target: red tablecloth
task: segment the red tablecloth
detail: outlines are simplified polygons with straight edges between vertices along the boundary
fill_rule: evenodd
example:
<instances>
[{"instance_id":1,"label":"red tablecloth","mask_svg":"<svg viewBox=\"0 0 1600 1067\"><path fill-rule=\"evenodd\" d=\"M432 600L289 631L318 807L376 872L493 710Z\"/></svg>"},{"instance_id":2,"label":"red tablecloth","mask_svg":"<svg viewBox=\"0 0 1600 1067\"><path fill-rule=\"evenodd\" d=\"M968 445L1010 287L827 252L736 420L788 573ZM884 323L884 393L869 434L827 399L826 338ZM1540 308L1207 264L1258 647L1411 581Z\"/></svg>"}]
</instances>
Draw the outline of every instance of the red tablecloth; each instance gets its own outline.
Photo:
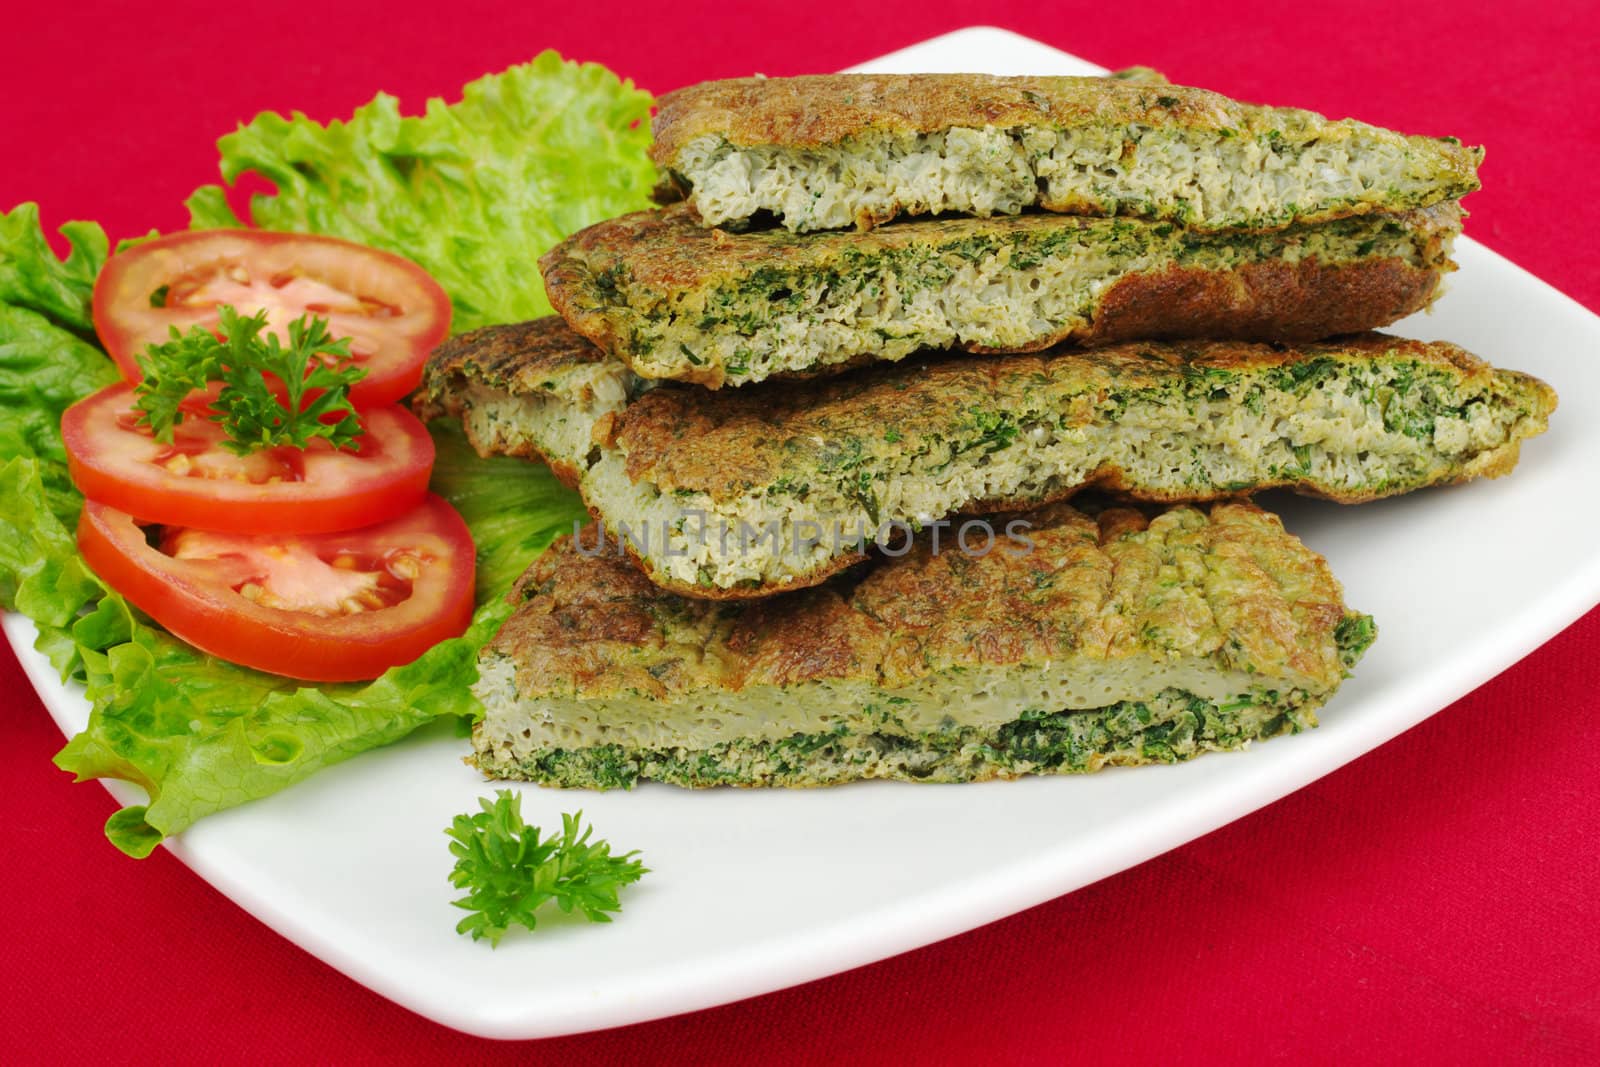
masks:
<instances>
[{"instance_id":1,"label":"red tablecloth","mask_svg":"<svg viewBox=\"0 0 1600 1067\"><path fill-rule=\"evenodd\" d=\"M6 651L1 653L5 944L0 1056L12 1062L94 1055L126 1060L546 1059L585 1064L636 1059L971 1059L1013 1062L1117 1057L1590 1061L1600 1056L1600 754L1587 735L1600 711L1600 613L1595 612L1503 676L1377 752L1265 810L1143 866L991 926L871 967L736 1005L623 1030L512 1047L461 1037L382 1000L269 932L163 853L139 864L116 854L99 833L113 802L98 786L75 786L48 761L62 741ZM382 87L412 104L552 46L570 56L601 61L656 92L712 76L833 70L969 23L1001 24L1110 66L1150 63L1181 82L1488 145L1484 191L1471 197L1468 232L1594 308L1600 308L1600 84L1594 50L1600 23L1594 4L1492 5L1353 2L1332 5L1173 3L1160 13L1099 2L964 5L938 0L883 0L869 7L783 5L759 14L732 3L560 5L560 10L462 0L445 5L276 3L245 8L171 0L161 5L32 5L7 15L0 69L0 208L37 198L51 226L73 217L100 219L115 236L183 226L182 197L215 173L214 137L264 107L340 117Z\"/></svg>"}]
</instances>

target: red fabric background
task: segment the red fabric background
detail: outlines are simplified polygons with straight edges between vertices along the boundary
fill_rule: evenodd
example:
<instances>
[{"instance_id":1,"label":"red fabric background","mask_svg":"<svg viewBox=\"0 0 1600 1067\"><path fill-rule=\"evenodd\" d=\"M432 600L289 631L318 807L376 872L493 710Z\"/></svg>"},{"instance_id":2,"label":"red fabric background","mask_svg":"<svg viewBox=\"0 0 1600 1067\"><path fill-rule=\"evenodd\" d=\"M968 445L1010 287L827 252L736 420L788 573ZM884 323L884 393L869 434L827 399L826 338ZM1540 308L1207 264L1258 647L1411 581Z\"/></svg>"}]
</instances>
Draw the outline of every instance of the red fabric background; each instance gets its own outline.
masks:
<instances>
[{"instance_id":1,"label":"red fabric background","mask_svg":"<svg viewBox=\"0 0 1600 1067\"><path fill-rule=\"evenodd\" d=\"M712 1011L605 1033L510 1047L460 1036L385 1002L266 930L163 853L139 864L115 854L98 829L114 805L97 786L74 786L48 762L61 740L7 652L0 653L4 930L0 1049L10 1062L83 1057L210 1062L437 1058L560 1062L909 1059L1020 1062L1114 1058L1594 1062L1600 1053L1600 753L1586 735L1600 709L1600 612L1594 612L1522 664L1391 744L1276 805L1138 868L986 928L852 973ZM288 3L231 8L176 0L160 5L35 5L8 16L0 75L0 207L37 198L51 227L76 216L101 220L114 236L182 226L181 197L215 174L214 138L263 107L339 117L383 87L411 105L548 47L605 63L657 92L709 76L832 70L972 22L1002 24L1109 66L1148 62L1181 82L1488 145L1484 191L1472 197L1469 232L1590 306L1600 309L1600 140L1597 8L1585 2L1493 6L1353 0L1337 5L1172 3L1157 11L1097 2L967 4L881 0L860 14L824 5L565 5L558 11L458 0L447 5Z\"/></svg>"}]
</instances>

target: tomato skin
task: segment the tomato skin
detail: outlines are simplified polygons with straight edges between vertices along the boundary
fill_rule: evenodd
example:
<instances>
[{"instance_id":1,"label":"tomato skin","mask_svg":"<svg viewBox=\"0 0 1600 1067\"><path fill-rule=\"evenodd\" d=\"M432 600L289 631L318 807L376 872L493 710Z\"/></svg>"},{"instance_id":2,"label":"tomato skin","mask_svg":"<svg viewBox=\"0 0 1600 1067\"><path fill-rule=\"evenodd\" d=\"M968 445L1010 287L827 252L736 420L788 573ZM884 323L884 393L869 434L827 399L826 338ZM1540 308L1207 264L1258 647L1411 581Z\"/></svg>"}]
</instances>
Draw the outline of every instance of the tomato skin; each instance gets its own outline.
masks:
<instances>
[{"instance_id":1,"label":"tomato skin","mask_svg":"<svg viewBox=\"0 0 1600 1067\"><path fill-rule=\"evenodd\" d=\"M186 231L144 241L112 256L97 278L93 295L93 316L97 334L130 383L141 379L137 361L149 344L168 341L173 326L185 333L193 326L217 327L216 303L227 302L247 316L264 306L269 309L269 330L282 331L288 321L307 311L328 320L333 338L349 336L367 376L352 386L349 397L358 408L395 402L418 386L427 354L448 336L451 310L448 296L419 265L391 253L326 236L241 229ZM231 271L249 280L242 284L232 281ZM195 278L211 279L206 285L194 285Z\"/></svg>"},{"instance_id":2,"label":"tomato skin","mask_svg":"<svg viewBox=\"0 0 1600 1067\"><path fill-rule=\"evenodd\" d=\"M359 531L291 539L326 556L348 549L379 555L386 551L410 551L424 561L407 597L391 607L332 617L262 605L234 590L228 582L228 560L178 560L149 545L144 532L128 514L91 501L85 505L78 525L78 545L87 563L110 586L176 636L203 651L246 667L316 683L373 679L391 667L411 662L432 646L465 631L473 613L475 557L471 538L463 521L445 501L432 495L403 517ZM272 538L238 538L247 550L272 552Z\"/></svg>"},{"instance_id":3,"label":"tomato skin","mask_svg":"<svg viewBox=\"0 0 1600 1067\"><path fill-rule=\"evenodd\" d=\"M282 467L300 479L266 483L223 477L183 476L157 461L174 450L156 441L148 430L128 428L135 415L133 386L118 382L74 404L62 415L62 430L70 476L85 496L149 522L240 533L318 533L366 526L401 515L423 500L435 455L434 442L422 423L406 409L391 404L361 413L365 429L356 452L335 450L323 440L304 450L282 449L253 460L239 460L221 448L222 430L193 411L175 429L174 437L196 460L229 470L270 467L275 454L283 459Z\"/></svg>"}]
</instances>

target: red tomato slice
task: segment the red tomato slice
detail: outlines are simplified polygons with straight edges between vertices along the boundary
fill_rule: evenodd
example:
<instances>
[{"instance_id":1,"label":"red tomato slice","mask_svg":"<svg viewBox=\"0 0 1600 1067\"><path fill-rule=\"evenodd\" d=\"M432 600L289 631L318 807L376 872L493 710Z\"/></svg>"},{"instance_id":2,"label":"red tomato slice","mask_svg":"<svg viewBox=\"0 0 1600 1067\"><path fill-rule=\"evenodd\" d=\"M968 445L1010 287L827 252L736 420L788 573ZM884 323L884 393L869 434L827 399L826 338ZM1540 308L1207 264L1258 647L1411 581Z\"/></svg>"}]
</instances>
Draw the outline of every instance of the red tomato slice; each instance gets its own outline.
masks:
<instances>
[{"instance_id":1,"label":"red tomato slice","mask_svg":"<svg viewBox=\"0 0 1600 1067\"><path fill-rule=\"evenodd\" d=\"M417 506L425 496L436 448L420 420L395 404L364 411L360 416L365 429L355 451L338 450L318 438L306 449L278 448L239 457L221 447L224 432L200 412L192 412L175 428L171 445L157 441L147 427L137 427L133 386L118 382L74 404L63 414L62 429L70 476L86 497L151 522L229 532L314 533L355 528L394 518Z\"/></svg>"},{"instance_id":2,"label":"red tomato slice","mask_svg":"<svg viewBox=\"0 0 1600 1067\"><path fill-rule=\"evenodd\" d=\"M351 388L351 400L359 407L395 402L417 386L427 354L449 334L450 306L447 295L420 266L390 253L330 237L239 229L183 232L143 242L111 257L96 280L92 311L98 335L129 381L140 380L137 360L150 344L169 340L171 326L185 333L193 325L218 326L217 304L229 304L245 316L266 309L269 330L287 341L286 324L308 313L328 320L333 338L350 337L354 362L369 373Z\"/></svg>"},{"instance_id":3,"label":"red tomato slice","mask_svg":"<svg viewBox=\"0 0 1600 1067\"><path fill-rule=\"evenodd\" d=\"M373 679L390 667L411 662L434 644L462 633L470 623L474 596L475 551L466 525L445 500L432 496L399 519L358 530L320 535L238 535L164 527L155 546L130 515L91 501L84 506L78 529L79 548L92 569L112 587L178 637L201 650L245 666L298 679L325 682Z\"/></svg>"}]
</instances>

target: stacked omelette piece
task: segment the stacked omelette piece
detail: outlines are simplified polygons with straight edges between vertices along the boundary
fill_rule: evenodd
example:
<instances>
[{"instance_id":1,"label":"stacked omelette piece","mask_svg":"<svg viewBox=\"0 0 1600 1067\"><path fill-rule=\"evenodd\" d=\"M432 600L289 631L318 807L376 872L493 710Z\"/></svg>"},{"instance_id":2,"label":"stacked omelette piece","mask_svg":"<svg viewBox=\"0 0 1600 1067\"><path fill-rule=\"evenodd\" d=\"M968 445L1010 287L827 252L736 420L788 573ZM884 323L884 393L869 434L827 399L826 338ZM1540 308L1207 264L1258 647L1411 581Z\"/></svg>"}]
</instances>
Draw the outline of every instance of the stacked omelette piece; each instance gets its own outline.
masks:
<instances>
[{"instance_id":1,"label":"stacked omelette piece","mask_svg":"<svg viewBox=\"0 0 1600 1067\"><path fill-rule=\"evenodd\" d=\"M1145 75L1110 79L846 75L704 83L663 97L654 126L664 208L603 222L566 240L540 262L556 317L465 334L431 359L422 400L428 414L459 416L478 451L541 458L580 493L597 522L538 559L512 592L517 611L481 656L475 763L489 775L603 789L652 778L687 785L811 785L874 777L951 781L1179 759L1306 727L1374 636L1371 619L1347 609L1326 564L1244 496L1271 486L1352 503L1509 470L1556 404L1543 382L1491 367L1456 347L1365 332L1428 306L1439 292L1480 151L1299 111L1251 106Z\"/></svg>"}]
</instances>

